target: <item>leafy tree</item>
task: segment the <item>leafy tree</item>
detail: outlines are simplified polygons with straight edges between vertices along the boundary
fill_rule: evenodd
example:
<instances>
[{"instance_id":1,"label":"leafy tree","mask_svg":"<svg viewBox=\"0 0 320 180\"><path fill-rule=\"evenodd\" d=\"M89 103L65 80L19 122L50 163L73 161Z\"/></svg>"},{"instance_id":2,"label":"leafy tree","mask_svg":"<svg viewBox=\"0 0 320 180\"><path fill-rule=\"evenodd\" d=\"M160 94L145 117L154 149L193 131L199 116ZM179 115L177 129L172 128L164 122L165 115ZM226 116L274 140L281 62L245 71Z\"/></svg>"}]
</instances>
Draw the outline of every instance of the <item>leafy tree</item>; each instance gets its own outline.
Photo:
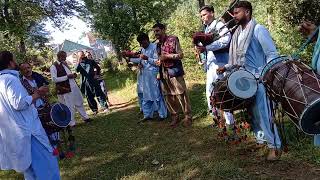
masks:
<instances>
[{"instance_id":1,"label":"leafy tree","mask_svg":"<svg viewBox=\"0 0 320 180\"><path fill-rule=\"evenodd\" d=\"M1 25L0 27L0 31L6 32L4 37L5 39L14 36L19 42L19 52L24 56L26 52L26 39L34 34L30 33L34 28L34 26L39 24L44 18L48 18L52 20L58 26L62 24L62 17L76 14L78 12L84 12L83 7L79 1L75 0L17 0L2 0L0 3L0 9L2 13L0 15L0 21ZM15 42L13 42L12 46L15 46ZM41 39L42 42L45 39ZM36 37L40 36L33 36Z\"/></svg>"},{"instance_id":2,"label":"leafy tree","mask_svg":"<svg viewBox=\"0 0 320 180\"><path fill-rule=\"evenodd\" d=\"M113 0L103 1L89 0L85 0L86 5L88 9L91 14L91 18L90 18L93 22L95 30L104 38L109 39L112 41L118 54L121 50L129 47L132 40L139 32L143 31L147 31L148 23L153 22L160 21L167 17L175 8L179 1L171 0L160 1L156 0Z\"/></svg>"}]
</instances>

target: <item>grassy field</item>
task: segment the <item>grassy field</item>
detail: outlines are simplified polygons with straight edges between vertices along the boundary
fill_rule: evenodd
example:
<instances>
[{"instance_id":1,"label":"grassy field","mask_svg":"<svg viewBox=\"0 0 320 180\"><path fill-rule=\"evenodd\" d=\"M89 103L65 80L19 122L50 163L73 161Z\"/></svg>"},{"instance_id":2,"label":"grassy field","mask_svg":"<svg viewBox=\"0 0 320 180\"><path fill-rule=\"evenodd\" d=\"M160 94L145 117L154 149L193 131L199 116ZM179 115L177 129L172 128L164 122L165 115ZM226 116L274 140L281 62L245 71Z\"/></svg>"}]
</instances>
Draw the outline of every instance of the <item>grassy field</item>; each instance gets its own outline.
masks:
<instances>
[{"instance_id":1,"label":"grassy field","mask_svg":"<svg viewBox=\"0 0 320 180\"><path fill-rule=\"evenodd\" d=\"M273 162L266 162L263 156L266 149L252 149L255 144L251 137L245 142L235 145L228 144L222 139L218 137L218 131L208 126L213 122L206 112L204 75L197 76L201 71L201 67L193 67L187 60L186 65L188 87L191 100L194 118L194 125L190 128L185 128L181 126L175 129L169 128L169 120L162 122L153 121L142 124L137 124L141 116L136 102L135 73L126 71L120 71L108 72L106 76L107 82L110 92L110 100L114 105L111 112L106 115L102 114L92 118L95 120L89 124L78 123L75 132L77 140L77 150L75 158L60 160L60 166L62 179L192 179L320 179L320 168L316 167L320 164L320 151L312 147L311 138L303 135L296 135L292 123L287 122L286 134L288 134L289 152L283 154L281 161ZM0 179L22 179L22 176L12 171L0 171Z\"/></svg>"}]
</instances>

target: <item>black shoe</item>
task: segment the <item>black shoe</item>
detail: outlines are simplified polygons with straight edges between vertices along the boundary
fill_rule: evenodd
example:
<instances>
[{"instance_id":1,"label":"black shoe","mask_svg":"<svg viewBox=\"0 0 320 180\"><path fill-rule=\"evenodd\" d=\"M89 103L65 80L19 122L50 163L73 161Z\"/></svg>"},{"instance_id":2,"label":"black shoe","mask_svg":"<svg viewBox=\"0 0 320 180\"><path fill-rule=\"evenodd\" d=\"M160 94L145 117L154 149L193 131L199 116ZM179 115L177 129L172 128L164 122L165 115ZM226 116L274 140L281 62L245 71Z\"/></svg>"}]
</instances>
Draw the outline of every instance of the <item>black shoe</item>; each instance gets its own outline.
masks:
<instances>
[{"instance_id":1,"label":"black shoe","mask_svg":"<svg viewBox=\"0 0 320 180\"><path fill-rule=\"evenodd\" d=\"M85 119L84 122L87 123L91 122L93 120L89 118L87 119Z\"/></svg>"},{"instance_id":2,"label":"black shoe","mask_svg":"<svg viewBox=\"0 0 320 180\"><path fill-rule=\"evenodd\" d=\"M138 120L138 124L141 123L152 120L152 118L148 117L146 117L144 118L139 121Z\"/></svg>"},{"instance_id":3,"label":"black shoe","mask_svg":"<svg viewBox=\"0 0 320 180\"><path fill-rule=\"evenodd\" d=\"M158 117L158 121L165 121L166 118L164 118Z\"/></svg>"}]
</instances>

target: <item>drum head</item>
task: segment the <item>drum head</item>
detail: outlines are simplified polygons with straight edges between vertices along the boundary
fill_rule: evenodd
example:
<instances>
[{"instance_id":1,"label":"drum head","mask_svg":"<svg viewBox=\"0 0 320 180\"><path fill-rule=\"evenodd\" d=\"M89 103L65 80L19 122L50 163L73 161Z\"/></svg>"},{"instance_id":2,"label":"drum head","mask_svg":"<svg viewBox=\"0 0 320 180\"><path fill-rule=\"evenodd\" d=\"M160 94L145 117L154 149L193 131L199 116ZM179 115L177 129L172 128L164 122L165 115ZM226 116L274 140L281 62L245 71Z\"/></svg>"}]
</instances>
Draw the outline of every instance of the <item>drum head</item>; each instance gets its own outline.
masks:
<instances>
[{"instance_id":1,"label":"drum head","mask_svg":"<svg viewBox=\"0 0 320 180\"><path fill-rule=\"evenodd\" d=\"M303 112L300 119L300 125L303 132L307 134L313 135L320 134L320 113L319 115L320 109L320 99L319 99L315 101L308 106L306 108Z\"/></svg>"},{"instance_id":2,"label":"drum head","mask_svg":"<svg viewBox=\"0 0 320 180\"><path fill-rule=\"evenodd\" d=\"M268 71L269 71L273 65L279 62L284 61L289 59L289 57L285 56L280 56L278 57L277 57L273 59L265 65L260 75L262 78L267 72Z\"/></svg>"},{"instance_id":3,"label":"drum head","mask_svg":"<svg viewBox=\"0 0 320 180\"><path fill-rule=\"evenodd\" d=\"M228 88L233 95L239 98L243 99L247 99L253 97L256 93L258 87L256 78L255 78L253 74L245 70L240 70L233 72L228 78Z\"/></svg>"},{"instance_id":4,"label":"drum head","mask_svg":"<svg viewBox=\"0 0 320 180\"><path fill-rule=\"evenodd\" d=\"M51 119L56 126L61 127L67 127L69 124L71 120L71 112L69 108L65 105L61 103L54 103L56 104L52 105L51 112L50 111Z\"/></svg>"}]
</instances>

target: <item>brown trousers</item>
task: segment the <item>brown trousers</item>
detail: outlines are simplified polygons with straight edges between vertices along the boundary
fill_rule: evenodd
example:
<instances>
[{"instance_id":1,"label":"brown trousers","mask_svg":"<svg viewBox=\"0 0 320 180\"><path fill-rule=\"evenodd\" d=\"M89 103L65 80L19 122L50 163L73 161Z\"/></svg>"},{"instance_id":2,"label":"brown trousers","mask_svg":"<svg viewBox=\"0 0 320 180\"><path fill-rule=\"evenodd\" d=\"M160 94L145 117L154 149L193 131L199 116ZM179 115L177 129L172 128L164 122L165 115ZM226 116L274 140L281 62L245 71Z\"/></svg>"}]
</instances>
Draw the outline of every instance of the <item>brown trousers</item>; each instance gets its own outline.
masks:
<instances>
[{"instance_id":1,"label":"brown trousers","mask_svg":"<svg viewBox=\"0 0 320 180\"><path fill-rule=\"evenodd\" d=\"M185 119L191 120L192 118L190 101L188 96L186 92L186 90L183 94L173 95L164 95L167 107L171 115L172 116L176 116L179 112L179 111L181 108L185 116Z\"/></svg>"}]
</instances>

